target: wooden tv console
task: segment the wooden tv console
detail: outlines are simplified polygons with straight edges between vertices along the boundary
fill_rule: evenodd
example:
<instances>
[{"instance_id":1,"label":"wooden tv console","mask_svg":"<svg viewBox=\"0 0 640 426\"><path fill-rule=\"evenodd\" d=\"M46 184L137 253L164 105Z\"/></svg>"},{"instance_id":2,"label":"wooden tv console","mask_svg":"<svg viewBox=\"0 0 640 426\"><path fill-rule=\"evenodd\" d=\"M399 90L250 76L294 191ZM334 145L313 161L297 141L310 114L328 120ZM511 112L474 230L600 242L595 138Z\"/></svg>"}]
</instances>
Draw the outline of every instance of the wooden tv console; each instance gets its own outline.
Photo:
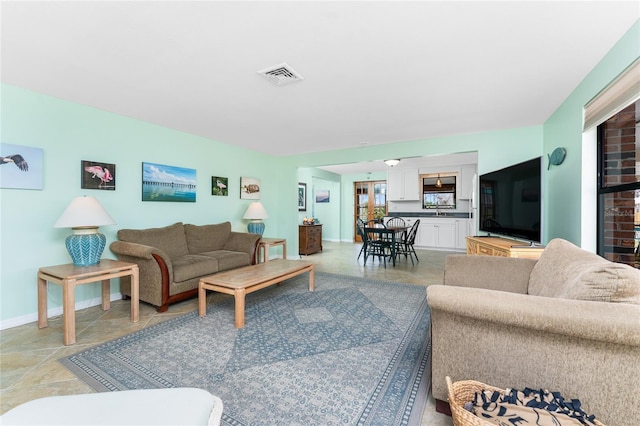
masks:
<instances>
[{"instance_id":1,"label":"wooden tv console","mask_svg":"<svg viewBox=\"0 0 640 426\"><path fill-rule=\"evenodd\" d=\"M538 259L545 247L541 246L527 246L525 242L496 237L466 237L466 244L467 254L523 258L527 258Z\"/></svg>"}]
</instances>

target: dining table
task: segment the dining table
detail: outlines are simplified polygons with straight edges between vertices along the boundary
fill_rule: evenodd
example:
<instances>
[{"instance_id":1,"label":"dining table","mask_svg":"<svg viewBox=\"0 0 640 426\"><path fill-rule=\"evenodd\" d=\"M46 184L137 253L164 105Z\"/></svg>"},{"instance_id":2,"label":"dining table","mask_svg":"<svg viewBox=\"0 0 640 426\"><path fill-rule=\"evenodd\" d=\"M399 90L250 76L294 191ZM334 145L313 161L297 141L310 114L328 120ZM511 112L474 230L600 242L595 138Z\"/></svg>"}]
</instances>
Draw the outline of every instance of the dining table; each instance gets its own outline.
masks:
<instances>
[{"instance_id":1,"label":"dining table","mask_svg":"<svg viewBox=\"0 0 640 426\"><path fill-rule=\"evenodd\" d=\"M400 236L410 228L407 226L386 226L383 224L377 223L372 225L368 225L364 227L364 232L370 233L377 234L378 238L386 240L391 240L391 252L392 264L395 268L396 262L396 248L399 235Z\"/></svg>"}]
</instances>

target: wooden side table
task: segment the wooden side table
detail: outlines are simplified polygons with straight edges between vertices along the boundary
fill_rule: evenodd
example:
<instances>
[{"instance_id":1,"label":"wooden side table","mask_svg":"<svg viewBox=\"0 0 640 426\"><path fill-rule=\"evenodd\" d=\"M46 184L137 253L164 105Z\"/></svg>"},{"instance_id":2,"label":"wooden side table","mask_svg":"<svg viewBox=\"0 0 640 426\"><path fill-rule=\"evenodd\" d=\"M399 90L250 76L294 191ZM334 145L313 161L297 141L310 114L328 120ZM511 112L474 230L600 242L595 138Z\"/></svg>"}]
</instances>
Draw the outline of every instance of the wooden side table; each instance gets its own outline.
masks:
<instances>
[{"instance_id":1,"label":"wooden side table","mask_svg":"<svg viewBox=\"0 0 640 426\"><path fill-rule=\"evenodd\" d=\"M37 275L38 283L38 328L44 328L48 327L47 304L47 282L51 282L62 286L63 294L63 345L71 345L76 343L75 322L75 286L100 281L102 282L102 307L105 311L110 309L110 279L125 276L131 276L131 322L137 322L139 318L139 269L137 264L130 263L108 259L102 259L99 264L85 267L81 267L69 264L45 267L40 268Z\"/></svg>"},{"instance_id":2,"label":"wooden side table","mask_svg":"<svg viewBox=\"0 0 640 426\"><path fill-rule=\"evenodd\" d=\"M260 251L262 248L263 256L263 263L268 262L268 254L271 247L279 246L283 246L283 259L287 259L286 244L286 239L282 238L262 238L259 244L258 251L258 262L260 262Z\"/></svg>"}]
</instances>

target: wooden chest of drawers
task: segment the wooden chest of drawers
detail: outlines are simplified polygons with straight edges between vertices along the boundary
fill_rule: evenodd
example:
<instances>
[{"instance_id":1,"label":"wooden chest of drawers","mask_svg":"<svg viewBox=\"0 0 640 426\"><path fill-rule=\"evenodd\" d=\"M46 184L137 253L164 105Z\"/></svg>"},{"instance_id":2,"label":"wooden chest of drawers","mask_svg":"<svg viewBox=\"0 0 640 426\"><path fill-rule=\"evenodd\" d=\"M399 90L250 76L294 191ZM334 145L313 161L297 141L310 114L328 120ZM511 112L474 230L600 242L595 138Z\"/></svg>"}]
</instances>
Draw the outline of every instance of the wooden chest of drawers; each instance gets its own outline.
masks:
<instances>
[{"instance_id":1,"label":"wooden chest of drawers","mask_svg":"<svg viewBox=\"0 0 640 426\"><path fill-rule=\"evenodd\" d=\"M322 251L322 225L317 224L315 225L299 225L299 254L303 255L307 255Z\"/></svg>"}]
</instances>

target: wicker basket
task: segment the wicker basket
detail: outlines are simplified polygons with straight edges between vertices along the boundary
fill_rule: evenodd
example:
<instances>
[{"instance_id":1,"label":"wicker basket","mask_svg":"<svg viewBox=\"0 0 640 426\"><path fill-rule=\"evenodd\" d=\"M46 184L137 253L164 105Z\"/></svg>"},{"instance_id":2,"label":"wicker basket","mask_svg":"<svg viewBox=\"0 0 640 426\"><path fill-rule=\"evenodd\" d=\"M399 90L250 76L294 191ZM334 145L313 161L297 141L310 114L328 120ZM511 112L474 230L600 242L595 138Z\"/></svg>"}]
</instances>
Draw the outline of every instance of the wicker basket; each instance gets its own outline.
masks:
<instances>
[{"instance_id":1,"label":"wicker basket","mask_svg":"<svg viewBox=\"0 0 640 426\"><path fill-rule=\"evenodd\" d=\"M448 392L449 403L452 415L454 426L495 426L495 423L486 421L470 412L464 408L464 404L474 400L475 393L480 391L487 390L503 392L503 390L485 384L480 382L469 380L452 382L450 377L446 375L446 380Z\"/></svg>"},{"instance_id":2,"label":"wicker basket","mask_svg":"<svg viewBox=\"0 0 640 426\"><path fill-rule=\"evenodd\" d=\"M495 426L495 423L484 420L465 409L464 404L473 400L476 392L486 390L504 393L504 390L479 382L470 380L460 381L452 383L451 378L447 375L446 380L448 391L449 402L454 426ZM596 419L593 423L597 426L605 426Z\"/></svg>"}]
</instances>

